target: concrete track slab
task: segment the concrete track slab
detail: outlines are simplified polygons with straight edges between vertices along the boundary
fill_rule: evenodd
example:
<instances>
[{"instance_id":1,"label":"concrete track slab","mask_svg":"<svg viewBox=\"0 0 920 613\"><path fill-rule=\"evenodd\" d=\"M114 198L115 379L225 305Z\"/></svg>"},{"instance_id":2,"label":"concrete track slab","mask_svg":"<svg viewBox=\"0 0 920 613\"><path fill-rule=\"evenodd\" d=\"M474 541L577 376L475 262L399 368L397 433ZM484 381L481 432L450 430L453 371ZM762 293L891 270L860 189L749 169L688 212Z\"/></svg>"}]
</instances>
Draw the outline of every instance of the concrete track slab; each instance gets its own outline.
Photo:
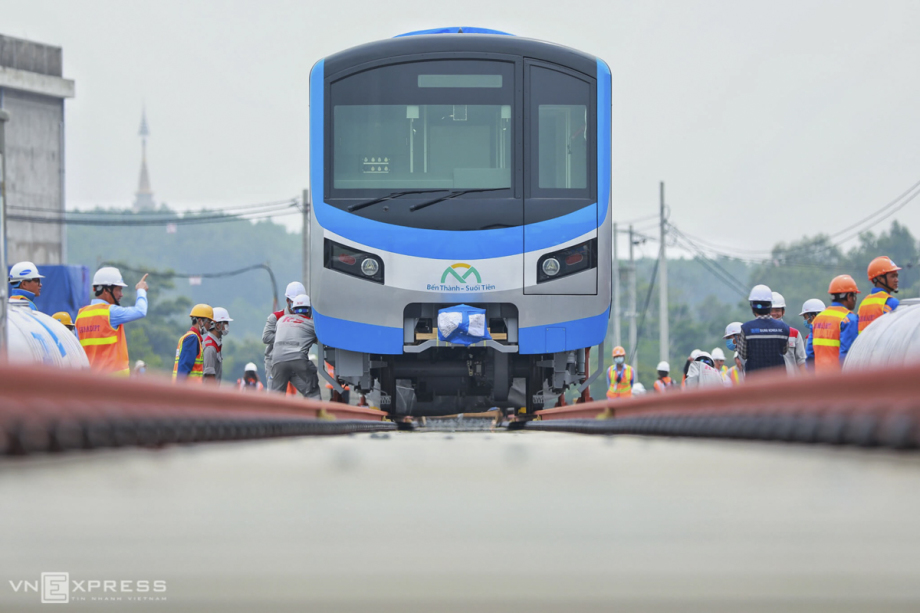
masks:
<instances>
[{"instance_id":1,"label":"concrete track slab","mask_svg":"<svg viewBox=\"0 0 920 613\"><path fill-rule=\"evenodd\" d=\"M386 433L73 454L0 461L0 611L45 609L37 593L12 589L19 580L36 581L42 572L69 571L71 580L164 580L166 593L72 591L67 610L224 611L594 611L917 611L920 601L920 455L763 443L737 443L501 431Z\"/></svg>"}]
</instances>

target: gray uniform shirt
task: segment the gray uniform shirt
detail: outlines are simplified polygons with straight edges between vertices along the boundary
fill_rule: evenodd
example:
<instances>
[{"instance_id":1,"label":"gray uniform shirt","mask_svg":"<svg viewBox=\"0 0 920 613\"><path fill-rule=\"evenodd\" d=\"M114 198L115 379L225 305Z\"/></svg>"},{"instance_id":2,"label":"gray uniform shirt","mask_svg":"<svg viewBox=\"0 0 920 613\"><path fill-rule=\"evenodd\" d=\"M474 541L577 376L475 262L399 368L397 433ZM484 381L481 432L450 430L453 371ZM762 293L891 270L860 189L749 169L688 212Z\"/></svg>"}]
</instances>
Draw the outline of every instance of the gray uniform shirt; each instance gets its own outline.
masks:
<instances>
[{"instance_id":1,"label":"gray uniform shirt","mask_svg":"<svg viewBox=\"0 0 920 613\"><path fill-rule=\"evenodd\" d=\"M308 350L316 341L313 321L304 315L290 314L282 317L278 320L274 336L274 344L271 359L273 364L302 359L309 360Z\"/></svg>"},{"instance_id":2,"label":"gray uniform shirt","mask_svg":"<svg viewBox=\"0 0 920 613\"><path fill-rule=\"evenodd\" d=\"M262 337L262 341L266 346L264 357L264 361L266 377L269 377L272 369L272 355L278 319L273 311L267 318L266 323L263 329ZM285 309L285 314L287 314L287 309Z\"/></svg>"},{"instance_id":3,"label":"gray uniform shirt","mask_svg":"<svg viewBox=\"0 0 920 613\"><path fill-rule=\"evenodd\" d=\"M213 347L204 343L203 358L203 375L213 375L219 382L222 377L222 354ZM214 340L220 347L222 344L222 339L213 334L213 332L209 332L207 336Z\"/></svg>"},{"instance_id":4,"label":"gray uniform shirt","mask_svg":"<svg viewBox=\"0 0 920 613\"><path fill-rule=\"evenodd\" d=\"M790 336L789 350L784 355L787 371L790 374L799 374L801 371L801 365L806 363L806 353L805 338L800 330L796 337Z\"/></svg>"}]
</instances>

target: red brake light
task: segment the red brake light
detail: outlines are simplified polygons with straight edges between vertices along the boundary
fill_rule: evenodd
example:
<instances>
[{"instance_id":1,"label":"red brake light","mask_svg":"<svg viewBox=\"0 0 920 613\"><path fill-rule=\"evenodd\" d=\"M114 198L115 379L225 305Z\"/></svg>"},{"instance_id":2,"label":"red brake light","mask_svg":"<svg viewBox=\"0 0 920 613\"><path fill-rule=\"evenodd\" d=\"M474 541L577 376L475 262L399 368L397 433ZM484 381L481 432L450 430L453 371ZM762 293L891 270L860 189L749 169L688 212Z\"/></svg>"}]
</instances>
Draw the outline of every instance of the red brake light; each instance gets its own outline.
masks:
<instances>
[{"instance_id":1,"label":"red brake light","mask_svg":"<svg viewBox=\"0 0 920 613\"><path fill-rule=\"evenodd\" d=\"M341 254L336 258L342 263L348 265L356 265L356 258L352 256L345 254Z\"/></svg>"},{"instance_id":2,"label":"red brake light","mask_svg":"<svg viewBox=\"0 0 920 613\"><path fill-rule=\"evenodd\" d=\"M577 264L584 260L584 256L580 253L574 253L566 257L565 262L569 266Z\"/></svg>"}]
</instances>

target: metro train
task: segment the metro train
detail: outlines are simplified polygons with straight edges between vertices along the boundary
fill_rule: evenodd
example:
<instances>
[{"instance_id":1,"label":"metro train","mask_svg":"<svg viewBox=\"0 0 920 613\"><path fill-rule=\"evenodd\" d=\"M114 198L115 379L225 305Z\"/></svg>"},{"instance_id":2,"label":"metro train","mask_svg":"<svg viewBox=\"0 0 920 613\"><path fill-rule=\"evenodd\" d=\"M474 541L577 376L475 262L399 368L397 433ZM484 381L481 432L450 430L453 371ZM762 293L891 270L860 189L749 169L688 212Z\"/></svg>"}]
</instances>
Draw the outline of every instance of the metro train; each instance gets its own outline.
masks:
<instances>
[{"instance_id":1,"label":"metro train","mask_svg":"<svg viewBox=\"0 0 920 613\"><path fill-rule=\"evenodd\" d=\"M348 49L317 61L310 75L310 150L312 206L308 285L320 355L336 369L332 385L346 384L364 394L379 391L379 406L394 415L444 415L496 407L529 412L554 405L566 387L590 383L586 349L599 345L602 359L611 301L611 72L603 60L570 48L481 28L453 28L414 32ZM489 337L467 346L446 341L438 332L438 311L461 304L484 310Z\"/></svg>"}]
</instances>

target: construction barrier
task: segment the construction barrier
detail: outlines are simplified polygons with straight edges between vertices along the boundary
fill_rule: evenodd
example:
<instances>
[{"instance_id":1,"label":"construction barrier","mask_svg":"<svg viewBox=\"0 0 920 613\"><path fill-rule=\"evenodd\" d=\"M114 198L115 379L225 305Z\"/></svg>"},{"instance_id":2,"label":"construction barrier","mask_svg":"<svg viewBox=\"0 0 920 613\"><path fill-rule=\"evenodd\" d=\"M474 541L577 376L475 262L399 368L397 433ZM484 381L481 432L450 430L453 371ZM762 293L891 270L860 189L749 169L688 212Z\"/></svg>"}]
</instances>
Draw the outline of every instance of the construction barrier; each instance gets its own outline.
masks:
<instances>
[{"instance_id":1,"label":"construction barrier","mask_svg":"<svg viewBox=\"0 0 920 613\"><path fill-rule=\"evenodd\" d=\"M238 391L202 383L173 382L158 377L118 378L93 373L37 366L4 365L0 369L0 455L124 446L159 446L167 444L249 439L314 434L336 434L395 429L396 425L386 420L386 413L376 409L287 397L280 394Z\"/></svg>"},{"instance_id":2,"label":"construction barrier","mask_svg":"<svg viewBox=\"0 0 920 613\"><path fill-rule=\"evenodd\" d=\"M527 424L526 429L611 434L631 434L817 442L912 449L920 448L920 365L901 368L791 377L780 372L751 377L741 385L652 394L617 400L608 400L537 411L538 420Z\"/></svg>"}]
</instances>

